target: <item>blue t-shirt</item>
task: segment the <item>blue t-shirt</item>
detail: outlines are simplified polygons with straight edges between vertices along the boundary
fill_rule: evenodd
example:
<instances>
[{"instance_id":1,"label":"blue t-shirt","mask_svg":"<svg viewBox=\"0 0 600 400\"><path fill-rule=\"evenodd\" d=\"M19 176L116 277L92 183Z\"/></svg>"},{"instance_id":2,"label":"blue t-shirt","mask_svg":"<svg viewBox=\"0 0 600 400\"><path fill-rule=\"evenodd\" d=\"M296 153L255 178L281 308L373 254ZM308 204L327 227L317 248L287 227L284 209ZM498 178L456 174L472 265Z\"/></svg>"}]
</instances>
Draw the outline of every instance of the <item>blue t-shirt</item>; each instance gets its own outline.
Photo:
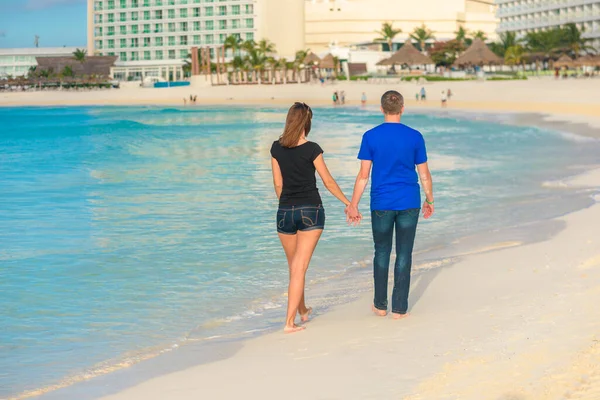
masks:
<instances>
[{"instance_id":1,"label":"blue t-shirt","mask_svg":"<svg viewBox=\"0 0 600 400\"><path fill-rule=\"evenodd\" d=\"M420 188L418 182L418 177L415 166L427 162L427 154L424 139L420 132L400 123L383 123L364 134L358 158L362 160L372 160L371 210L404 210L416 208L420 208L421 204Z\"/></svg>"}]
</instances>

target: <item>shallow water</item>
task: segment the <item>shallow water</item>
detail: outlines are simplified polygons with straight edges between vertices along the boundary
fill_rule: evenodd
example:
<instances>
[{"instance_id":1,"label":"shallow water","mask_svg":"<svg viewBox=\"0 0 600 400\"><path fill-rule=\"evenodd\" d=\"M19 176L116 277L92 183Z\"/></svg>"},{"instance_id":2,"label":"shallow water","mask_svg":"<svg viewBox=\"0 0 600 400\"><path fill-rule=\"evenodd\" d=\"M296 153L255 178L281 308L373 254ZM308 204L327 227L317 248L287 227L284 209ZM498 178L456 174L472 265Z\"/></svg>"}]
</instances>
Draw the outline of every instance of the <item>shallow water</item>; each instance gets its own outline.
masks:
<instances>
[{"instance_id":1,"label":"shallow water","mask_svg":"<svg viewBox=\"0 0 600 400\"><path fill-rule=\"evenodd\" d=\"M192 341L272 327L283 316L288 275L284 256L274 230L276 202L271 183L269 147L281 132L286 110L273 108L164 109L147 107L107 108L0 108L0 258L0 397L110 371ZM555 216L568 211L582 198L579 194L541 184L573 173L598 160L599 142L571 140L563 135L537 129L440 116L407 115L404 122L422 131L426 139L435 183L437 213L434 219L420 223L417 246L417 263L425 259L429 249L449 248L458 239ZM358 230L345 226L342 205L321 189L327 213L327 229L315 255L309 274L312 289L326 305L345 301L370 284L346 279L342 290L335 283L355 271L365 271L371 257L370 222L368 216ZM344 191L350 196L358 166L356 157L362 133L382 120L375 110L316 108L312 139L323 147L328 165ZM368 195L363 201L363 212L368 205Z\"/></svg>"}]
</instances>

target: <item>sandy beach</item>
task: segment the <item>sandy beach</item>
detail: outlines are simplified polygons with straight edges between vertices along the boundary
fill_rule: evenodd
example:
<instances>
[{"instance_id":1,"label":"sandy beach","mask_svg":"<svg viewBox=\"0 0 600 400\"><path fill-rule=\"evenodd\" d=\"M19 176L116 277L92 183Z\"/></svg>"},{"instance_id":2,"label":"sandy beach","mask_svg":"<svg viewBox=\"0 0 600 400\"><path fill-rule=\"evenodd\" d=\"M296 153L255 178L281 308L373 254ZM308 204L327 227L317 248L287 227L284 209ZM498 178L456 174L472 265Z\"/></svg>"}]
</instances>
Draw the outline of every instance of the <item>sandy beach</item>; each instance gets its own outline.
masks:
<instances>
[{"instance_id":1,"label":"sandy beach","mask_svg":"<svg viewBox=\"0 0 600 400\"><path fill-rule=\"evenodd\" d=\"M211 399L294 399L525 400L600 399L600 320L597 312L600 296L600 154L597 168L567 180L547 183L558 189L586 191L594 201L590 207L535 226L547 234L544 239L527 242L516 238L455 256L447 266L423 272L411 283L411 317L400 321L377 317L370 312L371 294L310 320L306 331L291 336L276 332L251 339L213 361L150 379L102 399L106 400ZM438 110L441 91L450 88L454 96L446 112L517 113L515 123L552 128L600 139L600 79L557 81L547 77L525 81L427 83L428 102L413 101L420 86L410 82L392 86L407 98L407 112L414 108ZM183 97L198 95L198 107L210 105L285 105L297 100L314 105L329 105L332 91L346 90L348 105L355 106L364 91L373 107L388 85L347 82L331 86L301 85L167 89L128 89L83 93L52 92L0 94L0 106L97 105L183 105Z\"/></svg>"},{"instance_id":2,"label":"sandy beach","mask_svg":"<svg viewBox=\"0 0 600 400\"><path fill-rule=\"evenodd\" d=\"M404 95L408 109L414 107L440 109L441 91L451 89L453 93L448 109L499 112L530 112L551 114L555 116L573 116L600 117L600 79L561 80L557 81L549 76L522 81L456 82L435 82L425 84L428 102L415 102L414 97L421 87L416 83L386 83L338 82L333 85L306 84L201 87L197 88L143 89L129 83L124 88L116 90L84 92L65 92L57 91L0 93L0 106L100 105L169 105L184 106L183 99L193 95L199 97L195 107L230 104L240 105L252 104L284 106L296 101L303 101L313 105L331 105L331 98L334 91L345 91L349 107L359 105L361 94L366 92L369 105L376 106L383 92L391 88L398 90Z\"/></svg>"},{"instance_id":3,"label":"sandy beach","mask_svg":"<svg viewBox=\"0 0 600 400\"><path fill-rule=\"evenodd\" d=\"M495 249L481 249L481 253L460 257L454 265L423 275L413 283L411 317L401 321L376 317L370 311L370 295L315 319L304 333L286 336L278 332L246 342L241 349L229 358L153 379L104 400L217 398L306 399L474 399L513 400L600 399L600 322L597 317L597 306L600 302L600 225L593 222L600 220L600 205L596 204L589 208L558 219L561 231L549 240L524 246L514 243L498 243ZM562 184L593 188L599 201L600 170L596 170Z\"/></svg>"}]
</instances>

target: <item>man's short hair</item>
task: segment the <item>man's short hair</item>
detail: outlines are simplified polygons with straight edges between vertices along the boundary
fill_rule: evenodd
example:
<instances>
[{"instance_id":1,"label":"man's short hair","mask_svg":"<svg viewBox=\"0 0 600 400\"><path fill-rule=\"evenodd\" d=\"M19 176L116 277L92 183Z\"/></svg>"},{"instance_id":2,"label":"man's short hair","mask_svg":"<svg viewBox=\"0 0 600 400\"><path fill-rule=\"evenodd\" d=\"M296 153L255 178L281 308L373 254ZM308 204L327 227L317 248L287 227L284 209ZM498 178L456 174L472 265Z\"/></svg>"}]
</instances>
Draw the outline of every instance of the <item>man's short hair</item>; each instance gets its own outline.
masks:
<instances>
[{"instance_id":1,"label":"man's short hair","mask_svg":"<svg viewBox=\"0 0 600 400\"><path fill-rule=\"evenodd\" d=\"M404 107L404 98L399 92L392 90L385 92L381 99L381 106L383 110L386 115L399 115Z\"/></svg>"}]
</instances>

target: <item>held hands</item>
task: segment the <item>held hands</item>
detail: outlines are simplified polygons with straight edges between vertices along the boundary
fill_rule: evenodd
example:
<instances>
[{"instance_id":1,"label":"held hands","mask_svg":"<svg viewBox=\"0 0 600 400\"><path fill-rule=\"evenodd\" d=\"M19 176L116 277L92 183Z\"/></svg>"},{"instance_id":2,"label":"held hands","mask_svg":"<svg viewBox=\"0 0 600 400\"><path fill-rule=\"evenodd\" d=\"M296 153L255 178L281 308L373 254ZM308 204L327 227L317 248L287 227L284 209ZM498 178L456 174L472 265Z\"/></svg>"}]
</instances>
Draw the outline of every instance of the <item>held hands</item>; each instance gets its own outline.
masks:
<instances>
[{"instance_id":1,"label":"held hands","mask_svg":"<svg viewBox=\"0 0 600 400\"><path fill-rule=\"evenodd\" d=\"M363 217L361 213L359 212L358 207L354 206L351 204L346 207L345 211L347 219L347 223L350 225L358 226L360 223Z\"/></svg>"}]
</instances>

